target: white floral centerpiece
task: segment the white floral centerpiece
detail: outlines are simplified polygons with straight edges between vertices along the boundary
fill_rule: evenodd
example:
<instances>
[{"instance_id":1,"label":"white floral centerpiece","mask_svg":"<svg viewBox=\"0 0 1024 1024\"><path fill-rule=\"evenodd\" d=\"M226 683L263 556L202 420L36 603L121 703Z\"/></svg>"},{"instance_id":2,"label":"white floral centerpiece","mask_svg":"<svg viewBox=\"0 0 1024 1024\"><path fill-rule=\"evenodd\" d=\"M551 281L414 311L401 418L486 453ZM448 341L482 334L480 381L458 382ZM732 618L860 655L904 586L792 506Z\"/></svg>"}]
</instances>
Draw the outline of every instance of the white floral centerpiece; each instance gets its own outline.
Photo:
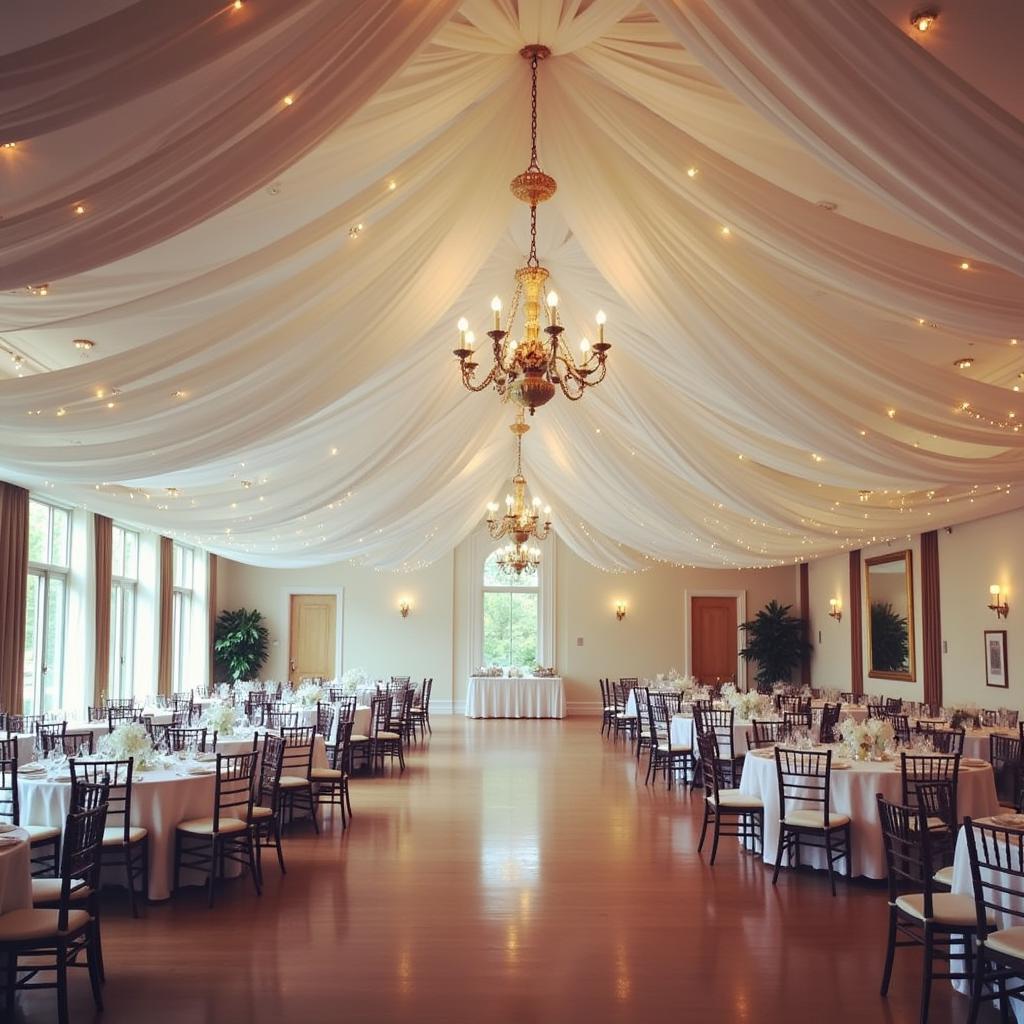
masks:
<instances>
[{"instance_id":1,"label":"white floral centerpiece","mask_svg":"<svg viewBox=\"0 0 1024 1024\"><path fill-rule=\"evenodd\" d=\"M235 681L233 689L235 699L244 702L246 701L257 685L251 681Z\"/></svg>"},{"instance_id":2,"label":"white floral centerpiece","mask_svg":"<svg viewBox=\"0 0 1024 1024\"><path fill-rule=\"evenodd\" d=\"M201 725L223 737L234 735L241 723L241 713L237 707L229 703L211 704L205 711L201 720Z\"/></svg>"},{"instance_id":3,"label":"white floral centerpiece","mask_svg":"<svg viewBox=\"0 0 1024 1024\"><path fill-rule=\"evenodd\" d=\"M148 768L155 767L160 756L154 748L150 736L143 724L135 722L130 722L121 725L99 739L97 746L98 752L105 757L114 760L134 759L134 767L141 770Z\"/></svg>"},{"instance_id":4,"label":"white floral centerpiece","mask_svg":"<svg viewBox=\"0 0 1024 1024\"><path fill-rule=\"evenodd\" d=\"M345 689L347 693L355 693L358 688L365 688L369 683L369 676L366 670L360 667L346 669L341 678L341 684Z\"/></svg>"},{"instance_id":5,"label":"white floral centerpiece","mask_svg":"<svg viewBox=\"0 0 1024 1024\"><path fill-rule=\"evenodd\" d=\"M491 666L480 666L474 669L471 675L477 678L499 678L504 676L504 669L499 666L493 665Z\"/></svg>"},{"instance_id":6,"label":"white floral centerpiece","mask_svg":"<svg viewBox=\"0 0 1024 1024\"><path fill-rule=\"evenodd\" d=\"M326 699L326 691L321 685L314 683L306 683L301 685L295 693L295 702L304 707L309 708L314 707L319 703Z\"/></svg>"},{"instance_id":7,"label":"white floral centerpiece","mask_svg":"<svg viewBox=\"0 0 1024 1024\"><path fill-rule=\"evenodd\" d=\"M507 674L508 678L523 678L523 669L518 666L509 666Z\"/></svg>"},{"instance_id":8,"label":"white floral centerpiece","mask_svg":"<svg viewBox=\"0 0 1024 1024\"><path fill-rule=\"evenodd\" d=\"M766 701L765 696L755 691L739 692L733 687L732 693L725 698L734 710L737 718L742 721L750 721L762 714Z\"/></svg>"},{"instance_id":9,"label":"white floral centerpiece","mask_svg":"<svg viewBox=\"0 0 1024 1024\"><path fill-rule=\"evenodd\" d=\"M950 726L954 729L978 727L980 723L980 714L978 706L974 704L956 705L949 712Z\"/></svg>"},{"instance_id":10,"label":"white floral centerpiece","mask_svg":"<svg viewBox=\"0 0 1024 1024\"><path fill-rule=\"evenodd\" d=\"M731 704L739 691L734 683L729 682L723 685L720 690L720 695L721 699Z\"/></svg>"},{"instance_id":11,"label":"white floral centerpiece","mask_svg":"<svg viewBox=\"0 0 1024 1024\"><path fill-rule=\"evenodd\" d=\"M841 723L840 730L843 746L850 757L860 761L881 759L896 736L891 723L885 719L867 719L859 723L850 717Z\"/></svg>"}]
</instances>

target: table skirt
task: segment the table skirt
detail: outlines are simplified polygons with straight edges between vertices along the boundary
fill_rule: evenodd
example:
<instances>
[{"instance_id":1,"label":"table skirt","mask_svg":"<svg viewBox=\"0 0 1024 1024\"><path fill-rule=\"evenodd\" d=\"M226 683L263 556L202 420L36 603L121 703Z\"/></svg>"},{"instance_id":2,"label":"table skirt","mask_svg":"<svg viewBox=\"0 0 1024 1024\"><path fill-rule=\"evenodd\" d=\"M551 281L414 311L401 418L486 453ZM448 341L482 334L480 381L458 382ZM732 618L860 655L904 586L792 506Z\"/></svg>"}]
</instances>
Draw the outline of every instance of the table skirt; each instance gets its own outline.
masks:
<instances>
[{"instance_id":1,"label":"table skirt","mask_svg":"<svg viewBox=\"0 0 1024 1024\"><path fill-rule=\"evenodd\" d=\"M561 678L523 678L515 679L501 678L473 677L469 681L466 699L465 716L471 718L564 718L566 713L564 690Z\"/></svg>"}]
</instances>

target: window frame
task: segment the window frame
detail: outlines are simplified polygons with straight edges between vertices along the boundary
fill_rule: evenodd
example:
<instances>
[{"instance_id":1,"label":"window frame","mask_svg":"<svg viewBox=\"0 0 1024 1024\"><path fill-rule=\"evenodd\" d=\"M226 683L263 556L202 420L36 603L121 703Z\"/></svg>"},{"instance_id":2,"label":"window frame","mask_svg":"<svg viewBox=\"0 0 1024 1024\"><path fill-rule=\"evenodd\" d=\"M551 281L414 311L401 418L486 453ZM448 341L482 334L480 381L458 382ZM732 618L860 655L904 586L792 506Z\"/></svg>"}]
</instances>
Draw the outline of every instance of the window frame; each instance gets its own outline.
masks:
<instances>
[{"instance_id":1,"label":"window frame","mask_svg":"<svg viewBox=\"0 0 1024 1024\"><path fill-rule=\"evenodd\" d=\"M179 692L189 688L185 683L190 649L195 591L195 567L196 549L174 541L172 547L172 609L171 616L172 638L172 692ZM188 585L178 582L187 576ZM188 574L184 572L187 554Z\"/></svg>"}]
</instances>

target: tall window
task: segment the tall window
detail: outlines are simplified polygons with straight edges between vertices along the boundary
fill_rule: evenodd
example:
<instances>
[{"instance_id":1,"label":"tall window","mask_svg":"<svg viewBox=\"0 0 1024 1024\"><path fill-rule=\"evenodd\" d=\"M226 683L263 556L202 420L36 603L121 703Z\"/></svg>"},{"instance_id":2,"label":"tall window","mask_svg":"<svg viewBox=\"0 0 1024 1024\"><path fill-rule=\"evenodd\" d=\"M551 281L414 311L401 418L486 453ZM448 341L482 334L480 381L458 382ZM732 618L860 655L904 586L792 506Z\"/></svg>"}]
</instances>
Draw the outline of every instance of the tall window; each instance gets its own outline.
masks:
<instances>
[{"instance_id":1,"label":"tall window","mask_svg":"<svg viewBox=\"0 0 1024 1024\"><path fill-rule=\"evenodd\" d=\"M70 561L71 514L69 510L30 498L29 505L29 565L27 585L24 673L24 713L34 714L58 709L62 703Z\"/></svg>"},{"instance_id":2,"label":"tall window","mask_svg":"<svg viewBox=\"0 0 1024 1024\"><path fill-rule=\"evenodd\" d=\"M495 552L484 562L483 585L483 660L486 665L514 666L528 668L537 663L539 647L539 587L537 577L507 577L498 568Z\"/></svg>"},{"instance_id":3,"label":"tall window","mask_svg":"<svg viewBox=\"0 0 1024 1024\"><path fill-rule=\"evenodd\" d=\"M112 585L111 589L109 695L118 698L132 696L134 691L134 659L136 628L136 611L139 570L139 536L137 532L114 525L112 529Z\"/></svg>"},{"instance_id":4,"label":"tall window","mask_svg":"<svg viewBox=\"0 0 1024 1024\"><path fill-rule=\"evenodd\" d=\"M194 563L195 553L193 549L174 543L173 548L173 627L173 658L172 685L175 692L191 688L186 678L191 637L192 611L194 596Z\"/></svg>"}]
</instances>

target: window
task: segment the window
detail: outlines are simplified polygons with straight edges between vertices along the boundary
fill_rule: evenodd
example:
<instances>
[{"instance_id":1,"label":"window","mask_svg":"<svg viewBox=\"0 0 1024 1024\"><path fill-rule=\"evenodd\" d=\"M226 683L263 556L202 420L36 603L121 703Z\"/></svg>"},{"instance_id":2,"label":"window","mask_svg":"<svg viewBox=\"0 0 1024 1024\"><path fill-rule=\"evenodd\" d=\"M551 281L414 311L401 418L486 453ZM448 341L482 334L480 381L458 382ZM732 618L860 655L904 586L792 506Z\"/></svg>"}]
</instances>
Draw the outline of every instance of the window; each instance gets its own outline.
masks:
<instances>
[{"instance_id":1,"label":"window","mask_svg":"<svg viewBox=\"0 0 1024 1024\"><path fill-rule=\"evenodd\" d=\"M71 515L69 510L30 498L29 505L29 564L27 585L24 672L24 714L35 714L60 709L63 697L63 672L66 641L70 556Z\"/></svg>"},{"instance_id":2,"label":"window","mask_svg":"<svg viewBox=\"0 0 1024 1024\"><path fill-rule=\"evenodd\" d=\"M175 693L190 688L186 680L191 638L194 592L194 563L195 553L193 549L174 543L173 548L173 570L172 574L173 596L172 630L173 648L172 684Z\"/></svg>"},{"instance_id":3,"label":"window","mask_svg":"<svg viewBox=\"0 0 1024 1024\"><path fill-rule=\"evenodd\" d=\"M523 577L507 577L498 568L495 551L485 560L483 576L483 661L485 665L531 667L538 662L539 640L539 614L540 592L537 576Z\"/></svg>"},{"instance_id":4,"label":"window","mask_svg":"<svg viewBox=\"0 0 1024 1024\"><path fill-rule=\"evenodd\" d=\"M109 696L119 698L134 696L134 659L136 628L136 612L139 571L139 536L137 532L114 525L112 529L112 576L110 622L110 635Z\"/></svg>"}]
</instances>

